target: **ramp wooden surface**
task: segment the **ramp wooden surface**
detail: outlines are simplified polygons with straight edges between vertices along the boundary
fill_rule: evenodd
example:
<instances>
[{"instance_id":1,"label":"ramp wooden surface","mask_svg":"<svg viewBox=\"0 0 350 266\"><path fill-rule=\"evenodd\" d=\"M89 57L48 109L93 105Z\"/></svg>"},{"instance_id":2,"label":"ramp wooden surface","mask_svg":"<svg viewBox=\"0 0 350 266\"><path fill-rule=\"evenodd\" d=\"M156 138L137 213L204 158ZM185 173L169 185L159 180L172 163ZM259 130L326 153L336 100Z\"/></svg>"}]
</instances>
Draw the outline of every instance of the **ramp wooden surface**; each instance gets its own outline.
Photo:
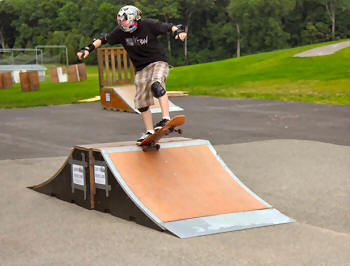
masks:
<instances>
[{"instance_id":1,"label":"ramp wooden surface","mask_svg":"<svg viewBox=\"0 0 350 266\"><path fill-rule=\"evenodd\" d=\"M164 222L188 219L205 216L210 216L235 212L248 211L268 208L267 206L247 192L241 185L234 181L232 177L220 163L206 145L182 147L168 149L160 149L159 151L151 152L134 151L125 153L119 152L109 154L119 173L133 192L146 207Z\"/></svg>"}]
</instances>

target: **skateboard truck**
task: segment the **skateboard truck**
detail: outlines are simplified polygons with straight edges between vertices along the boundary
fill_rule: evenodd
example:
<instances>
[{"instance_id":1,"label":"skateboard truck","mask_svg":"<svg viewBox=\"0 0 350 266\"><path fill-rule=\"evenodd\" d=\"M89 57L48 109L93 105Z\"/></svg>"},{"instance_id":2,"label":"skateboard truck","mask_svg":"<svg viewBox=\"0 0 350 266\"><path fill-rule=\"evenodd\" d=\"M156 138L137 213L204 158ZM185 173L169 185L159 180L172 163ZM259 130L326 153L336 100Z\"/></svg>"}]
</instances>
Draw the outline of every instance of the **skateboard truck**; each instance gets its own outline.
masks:
<instances>
[{"instance_id":1,"label":"skateboard truck","mask_svg":"<svg viewBox=\"0 0 350 266\"><path fill-rule=\"evenodd\" d=\"M163 134L166 136L170 134L171 133L177 133L181 135L182 133L183 135L183 130L181 129L177 129L173 126L171 127L170 128L169 126L168 131L167 131Z\"/></svg>"},{"instance_id":2,"label":"skateboard truck","mask_svg":"<svg viewBox=\"0 0 350 266\"><path fill-rule=\"evenodd\" d=\"M150 142L146 144L141 146L143 151L148 151L157 150L157 152L160 148L160 145L158 143Z\"/></svg>"},{"instance_id":3,"label":"skateboard truck","mask_svg":"<svg viewBox=\"0 0 350 266\"><path fill-rule=\"evenodd\" d=\"M159 150L160 149L160 145L158 143L160 139L164 136L168 136L169 134L174 133L182 134L183 130L179 128L178 127L184 124L186 119L184 115L180 115L175 117L168 122L165 126L159 129L145 139L144 139L142 143L141 143L137 145L141 146L143 151Z\"/></svg>"}]
</instances>

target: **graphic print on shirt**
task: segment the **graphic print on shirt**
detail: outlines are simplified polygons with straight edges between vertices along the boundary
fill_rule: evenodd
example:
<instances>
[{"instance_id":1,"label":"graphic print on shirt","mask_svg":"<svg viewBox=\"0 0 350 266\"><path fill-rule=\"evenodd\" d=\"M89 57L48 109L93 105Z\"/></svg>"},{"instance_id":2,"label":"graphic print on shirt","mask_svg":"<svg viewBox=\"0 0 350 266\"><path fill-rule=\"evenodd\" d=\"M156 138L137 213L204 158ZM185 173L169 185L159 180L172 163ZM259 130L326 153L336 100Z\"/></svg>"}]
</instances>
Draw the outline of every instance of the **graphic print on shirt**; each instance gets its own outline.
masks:
<instances>
[{"instance_id":1,"label":"graphic print on shirt","mask_svg":"<svg viewBox=\"0 0 350 266\"><path fill-rule=\"evenodd\" d=\"M127 47L128 46L138 46L147 45L148 43L148 35L144 38L139 38L135 36L131 38L127 38L125 39Z\"/></svg>"}]
</instances>

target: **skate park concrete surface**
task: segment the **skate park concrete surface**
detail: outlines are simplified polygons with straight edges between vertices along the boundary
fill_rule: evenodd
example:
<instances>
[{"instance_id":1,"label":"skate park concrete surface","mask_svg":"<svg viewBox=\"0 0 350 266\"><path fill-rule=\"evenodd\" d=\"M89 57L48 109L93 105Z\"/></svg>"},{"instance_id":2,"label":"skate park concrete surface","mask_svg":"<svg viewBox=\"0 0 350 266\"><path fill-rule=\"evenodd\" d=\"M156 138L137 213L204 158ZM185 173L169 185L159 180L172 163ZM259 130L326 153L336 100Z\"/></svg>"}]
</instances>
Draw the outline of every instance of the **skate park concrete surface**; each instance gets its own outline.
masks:
<instances>
[{"instance_id":1,"label":"skate park concrete surface","mask_svg":"<svg viewBox=\"0 0 350 266\"><path fill-rule=\"evenodd\" d=\"M86 209L27 189L48 179L60 168L74 145L136 140L143 131L142 120L138 114L102 110L100 103L93 103L32 108L0 110L0 265L350 265L350 106L249 99L218 98L190 96L171 100L186 111L171 114L186 114L188 120L184 128L184 137L209 140L227 165L240 180L259 196L280 211L297 221L293 223L184 239L180 239L168 233L160 232L108 214ZM161 117L154 114L154 123Z\"/></svg>"}]
</instances>

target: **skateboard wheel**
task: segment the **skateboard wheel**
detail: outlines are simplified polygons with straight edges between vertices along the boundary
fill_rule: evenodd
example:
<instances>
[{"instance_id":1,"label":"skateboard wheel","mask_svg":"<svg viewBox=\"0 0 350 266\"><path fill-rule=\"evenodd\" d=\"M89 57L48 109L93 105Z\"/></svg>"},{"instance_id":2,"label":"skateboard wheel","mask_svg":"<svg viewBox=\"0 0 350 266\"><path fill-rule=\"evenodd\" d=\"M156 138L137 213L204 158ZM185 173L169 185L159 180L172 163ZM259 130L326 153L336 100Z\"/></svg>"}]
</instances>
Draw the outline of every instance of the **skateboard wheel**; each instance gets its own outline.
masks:
<instances>
[{"instance_id":1,"label":"skateboard wheel","mask_svg":"<svg viewBox=\"0 0 350 266\"><path fill-rule=\"evenodd\" d=\"M178 129L177 132L179 134L183 134L183 130L182 129Z\"/></svg>"},{"instance_id":2,"label":"skateboard wheel","mask_svg":"<svg viewBox=\"0 0 350 266\"><path fill-rule=\"evenodd\" d=\"M160 149L160 145L158 144L155 145L156 150L159 150Z\"/></svg>"}]
</instances>

